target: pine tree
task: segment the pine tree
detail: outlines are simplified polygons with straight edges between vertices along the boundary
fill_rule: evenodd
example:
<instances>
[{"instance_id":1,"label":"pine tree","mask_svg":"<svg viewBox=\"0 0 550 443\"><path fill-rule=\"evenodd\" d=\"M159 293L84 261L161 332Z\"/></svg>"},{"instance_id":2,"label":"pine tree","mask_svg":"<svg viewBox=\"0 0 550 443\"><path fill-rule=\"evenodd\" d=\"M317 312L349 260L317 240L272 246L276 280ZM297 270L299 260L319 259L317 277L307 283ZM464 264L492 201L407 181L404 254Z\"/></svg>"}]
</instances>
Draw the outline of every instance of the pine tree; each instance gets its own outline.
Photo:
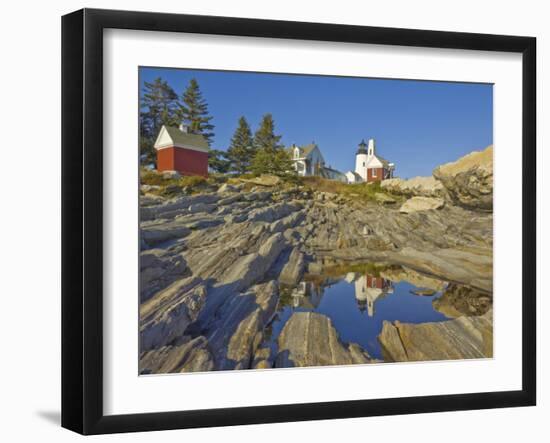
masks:
<instances>
[{"instance_id":1,"label":"pine tree","mask_svg":"<svg viewBox=\"0 0 550 443\"><path fill-rule=\"evenodd\" d=\"M213 117L208 115L208 105L203 97L197 80L193 78L190 80L189 84L181 97L180 110L179 114L182 121L186 122L189 126L189 133L203 135L210 145L211 140L214 135L212 131L214 129L214 125L210 123Z\"/></svg>"},{"instance_id":2,"label":"pine tree","mask_svg":"<svg viewBox=\"0 0 550 443\"><path fill-rule=\"evenodd\" d=\"M140 107L140 152L143 157L145 162L154 162L155 157L154 152L153 145L162 125L177 125L178 115L177 95L167 82L158 77L152 82L144 82Z\"/></svg>"},{"instance_id":3,"label":"pine tree","mask_svg":"<svg viewBox=\"0 0 550 443\"><path fill-rule=\"evenodd\" d=\"M252 172L256 174L269 174L284 177L291 177L297 175L293 167L291 156L288 152L283 149L278 149L273 152L266 148L258 150L258 151L254 157L251 166Z\"/></svg>"},{"instance_id":4,"label":"pine tree","mask_svg":"<svg viewBox=\"0 0 550 443\"><path fill-rule=\"evenodd\" d=\"M252 159L254 155L254 151L252 135L250 128L244 116L241 116L238 122L238 125L231 140L230 146L227 152L227 157L231 165L231 170L239 174L243 174L249 172Z\"/></svg>"},{"instance_id":5,"label":"pine tree","mask_svg":"<svg viewBox=\"0 0 550 443\"><path fill-rule=\"evenodd\" d=\"M209 168L215 172L223 174L228 172L230 170L231 162L227 158L227 153L221 150L211 149L208 154L208 160Z\"/></svg>"},{"instance_id":6,"label":"pine tree","mask_svg":"<svg viewBox=\"0 0 550 443\"><path fill-rule=\"evenodd\" d=\"M262 149L264 149L269 152L274 152L279 149L283 147L280 143L281 135L274 135L274 121L272 115L269 113L264 115L261 122L259 127L254 136L254 147L256 151Z\"/></svg>"},{"instance_id":7,"label":"pine tree","mask_svg":"<svg viewBox=\"0 0 550 443\"><path fill-rule=\"evenodd\" d=\"M259 127L254 136L254 144L255 154L252 161L251 170L256 174L270 174L287 177L291 176L295 173L290 153L283 149L283 145L280 142L281 136L274 133L275 126L272 115L268 113L264 115Z\"/></svg>"}]
</instances>

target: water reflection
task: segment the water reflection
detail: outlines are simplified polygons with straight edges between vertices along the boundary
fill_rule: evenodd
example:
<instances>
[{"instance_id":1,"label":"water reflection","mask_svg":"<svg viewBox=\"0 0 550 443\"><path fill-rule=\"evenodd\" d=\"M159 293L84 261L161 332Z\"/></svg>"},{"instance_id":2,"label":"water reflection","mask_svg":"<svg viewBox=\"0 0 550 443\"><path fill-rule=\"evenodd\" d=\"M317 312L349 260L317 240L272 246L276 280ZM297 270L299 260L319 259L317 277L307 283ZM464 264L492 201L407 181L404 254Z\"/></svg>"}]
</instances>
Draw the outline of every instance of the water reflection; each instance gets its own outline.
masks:
<instances>
[{"instance_id":1,"label":"water reflection","mask_svg":"<svg viewBox=\"0 0 550 443\"><path fill-rule=\"evenodd\" d=\"M372 265L356 265L347 267L326 268L322 274L306 275L303 280L293 288L282 289L278 313L271 326L270 345L276 347L276 338L294 311L309 311L318 312L331 318L333 324L343 341L357 343L367 350L372 357L382 359L382 354L377 338L385 320L417 323L448 320L448 316L434 308L432 302L441 296L447 282L435 281L427 282L425 278L410 270L403 271L395 268L388 270L380 269ZM410 293L415 290L426 288L427 283L437 291L433 296L423 297Z\"/></svg>"},{"instance_id":2,"label":"water reflection","mask_svg":"<svg viewBox=\"0 0 550 443\"><path fill-rule=\"evenodd\" d=\"M324 286L314 285L314 282L303 281L298 284L298 286L291 291L290 295L292 299L292 305L294 308L303 307L301 308L313 309L317 308L321 300L324 293Z\"/></svg>"},{"instance_id":3,"label":"water reflection","mask_svg":"<svg viewBox=\"0 0 550 443\"><path fill-rule=\"evenodd\" d=\"M355 292L355 296L360 311L362 312L367 311L369 317L373 317L375 303L379 298L383 297L387 294L393 293L393 287L390 281L383 278L367 274L360 275L353 273ZM346 281L348 281L349 276L346 274Z\"/></svg>"}]
</instances>

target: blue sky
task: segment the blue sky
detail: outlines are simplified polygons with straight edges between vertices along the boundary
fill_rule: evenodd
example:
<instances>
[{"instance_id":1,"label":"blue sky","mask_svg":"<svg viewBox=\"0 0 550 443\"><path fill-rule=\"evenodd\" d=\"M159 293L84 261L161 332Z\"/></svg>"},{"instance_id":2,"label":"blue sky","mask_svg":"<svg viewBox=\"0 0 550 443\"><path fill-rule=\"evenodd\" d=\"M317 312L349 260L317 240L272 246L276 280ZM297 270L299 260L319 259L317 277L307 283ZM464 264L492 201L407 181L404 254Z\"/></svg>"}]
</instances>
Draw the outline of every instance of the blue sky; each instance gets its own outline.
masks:
<instances>
[{"instance_id":1,"label":"blue sky","mask_svg":"<svg viewBox=\"0 0 550 443\"><path fill-rule=\"evenodd\" d=\"M273 113L277 134L281 134L284 145L317 143L328 165L344 172L354 169L355 153L361 139L375 138L379 155L396 164L395 175L406 178L421 175L430 175L433 168L443 163L452 161L469 152L481 149L493 143L493 85L479 84L301 75L149 68L140 68L140 91L144 81L150 81L159 76L166 80L180 95L192 77L197 78L215 125L213 148L226 150L240 116L244 114L254 133L264 113Z\"/></svg>"}]
</instances>

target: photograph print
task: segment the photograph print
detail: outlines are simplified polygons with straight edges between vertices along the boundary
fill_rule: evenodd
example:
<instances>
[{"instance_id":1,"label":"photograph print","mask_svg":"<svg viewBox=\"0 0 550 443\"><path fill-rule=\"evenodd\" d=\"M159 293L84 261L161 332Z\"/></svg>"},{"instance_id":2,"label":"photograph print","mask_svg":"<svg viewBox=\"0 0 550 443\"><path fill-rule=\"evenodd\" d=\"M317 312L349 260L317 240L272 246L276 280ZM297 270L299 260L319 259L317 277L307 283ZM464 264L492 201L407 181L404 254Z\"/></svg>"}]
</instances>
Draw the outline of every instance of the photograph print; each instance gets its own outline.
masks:
<instances>
[{"instance_id":1,"label":"photograph print","mask_svg":"<svg viewBox=\"0 0 550 443\"><path fill-rule=\"evenodd\" d=\"M166 67L139 67L139 190L139 323L139 375L239 370L265 370L290 368L493 358L493 84L185 69Z\"/></svg>"}]
</instances>

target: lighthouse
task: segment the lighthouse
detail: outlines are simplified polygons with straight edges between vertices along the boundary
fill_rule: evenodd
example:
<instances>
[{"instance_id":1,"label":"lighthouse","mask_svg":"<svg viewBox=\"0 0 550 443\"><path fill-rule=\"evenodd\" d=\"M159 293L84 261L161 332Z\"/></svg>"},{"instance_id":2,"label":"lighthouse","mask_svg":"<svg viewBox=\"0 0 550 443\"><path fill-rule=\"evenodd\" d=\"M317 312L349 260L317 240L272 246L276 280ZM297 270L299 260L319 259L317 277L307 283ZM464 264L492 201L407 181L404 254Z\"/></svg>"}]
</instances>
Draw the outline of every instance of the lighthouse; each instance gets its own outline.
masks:
<instances>
[{"instance_id":1,"label":"lighthouse","mask_svg":"<svg viewBox=\"0 0 550 443\"><path fill-rule=\"evenodd\" d=\"M355 172L360 176L363 181L366 181L366 167L368 160L368 156L367 145L363 139L358 145L358 149L356 155L356 159Z\"/></svg>"},{"instance_id":2,"label":"lighthouse","mask_svg":"<svg viewBox=\"0 0 550 443\"><path fill-rule=\"evenodd\" d=\"M354 181L370 182L379 181L393 177L393 172L395 168L394 164L389 162L380 156L376 154L375 140L371 138L368 140L368 144L363 140L359 143L356 158L355 173L351 175L359 176L360 179ZM351 182L350 177L347 178Z\"/></svg>"}]
</instances>

